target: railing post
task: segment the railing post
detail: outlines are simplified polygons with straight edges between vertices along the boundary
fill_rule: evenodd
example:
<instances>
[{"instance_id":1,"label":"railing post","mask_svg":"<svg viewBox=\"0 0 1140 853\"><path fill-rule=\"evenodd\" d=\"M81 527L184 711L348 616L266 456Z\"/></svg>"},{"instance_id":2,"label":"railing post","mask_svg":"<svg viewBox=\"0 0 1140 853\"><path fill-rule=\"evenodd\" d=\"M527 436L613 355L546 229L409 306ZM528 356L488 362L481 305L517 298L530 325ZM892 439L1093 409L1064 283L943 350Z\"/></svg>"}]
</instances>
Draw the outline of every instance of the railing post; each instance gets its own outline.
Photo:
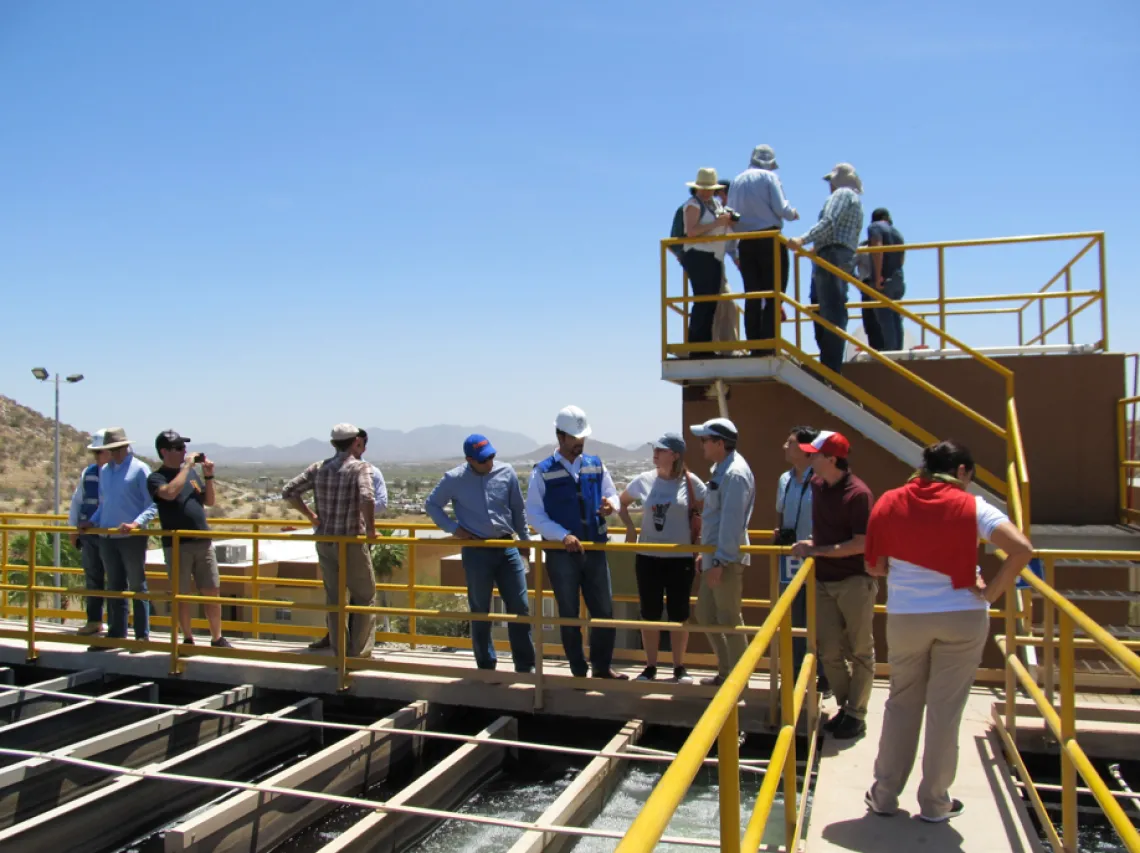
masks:
<instances>
[{"instance_id":1,"label":"railing post","mask_svg":"<svg viewBox=\"0 0 1140 853\"><path fill-rule=\"evenodd\" d=\"M809 679L807 698L808 702L807 709L807 730L809 737L815 732L818 719L818 685L820 667L817 648L816 633L817 604L814 560L812 560L812 569L804 584L806 591L806 609L807 651L813 656L816 675Z\"/></svg>"},{"instance_id":2,"label":"railing post","mask_svg":"<svg viewBox=\"0 0 1140 853\"><path fill-rule=\"evenodd\" d=\"M780 636L782 726L793 726L793 734L783 766L785 833L785 838L789 844L794 835L797 822L797 772L795 726L795 685L798 677L794 672L791 607L785 611L781 621ZM775 769L770 766L769 773Z\"/></svg>"},{"instance_id":3,"label":"railing post","mask_svg":"<svg viewBox=\"0 0 1140 853\"><path fill-rule=\"evenodd\" d=\"M781 286L782 278L782 251L783 245L780 239L780 234L775 234L772 239L773 245L772 249L774 264L773 292L776 294L773 299L774 305L774 341L773 348L778 354L780 350L779 343L782 337L782 305L783 291Z\"/></svg>"},{"instance_id":4,"label":"railing post","mask_svg":"<svg viewBox=\"0 0 1140 853\"><path fill-rule=\"evenodd\" d=\"M1042 346L1046 345L1047 341L1046 326L1046 308L1045 299L1038 299L1040 330L1039 338Z\"/></svg>"},{"instance_id":5,"label":"railing post","mask_svg":"<svg viewBox=\"0 0 1140 853\"><path fill-rule=\"evenodd\" d=\"M1011 587L1004 593L1005 627L1005 652L1007 657L1017 661L1017 643L1016 638L1017 630L1016 617L1017 613L1015 588ZM1011 737L1016 738L1016 676L1012 667L1007 660L1005 671L1005 726Z\"/></svg>"},{"instance_id":6,"label":"railing post","mask_svg":"<svg viewBox=\"0 0 1140 853\"><path fill-rule=\"evenodd\" d=\"M173 533L171 549L170 590L171 659L170 674L175 675L181 674L179 654L179 642L180 616L179 611L180 551L180 534L176 529ZM192 632L192 617L187 628Z\"/></svg>"},{"instance_id":7,"label":"railing post","mask_svg":"<svg viewBox=\"0 0 1140 853\"><path fill-rule=\"evenodd\" d=\"M532 617L532 632L535 649L535 671L536 679L534 703L536 712L544 707L544 686L545 682L543 660L544 656L543 613L544 553L543 549L537 547L534 551L533 568L535 593L534 597L535 605Z\"/></svg>"},{"instance_id":8,"label":"railing post","mask_svg":"<svg viewBox=\"0 0 1140 853\"><path fill-rule=\"evenodd\" d=\"M1071 295L1066 298L1067 324L1067 331L1068 343L1071 347L1074 342L1073 304ZM1065 288L1067 292L1071 293L1072 289L1072 266L1066 268L1065 273Z\"/></svg>"},{"instance_id":9,"label":"railing post","mask_svg":"<svg viewBox=\"0 0 1140 853\"><path fill-rule=\"evenodd\" d=\"M35 608L36 604L34 588L35 584L37 534L29 529L28 533L27 584L27 600L28 642L27 662L33 662L39 657L36 648L36 629Z\"/></svg>"},{"instance_id":10,"label":"railing post","mask_svg":"<svg viewBox=\"0 0 1140 853\"><path fill-rule=\"evenodd\" d=\"M937 250L938 281L939 303L939 329L945 336L946 330L946 306L945 301L946 295L945 280L944 247L939 246ZM943 338L939 343L939 349L945 349L945 342Z\"/></svg>"},{"instance_id":11,"label":"railing post","mask_svg":"<svg viewBox=\"0 0 1140 853\"><path fill-rule=\"evenodd\" d=\"M256 522L251 526L254 537L251 541L252 551L252 583L253 599L261 601L260 588L260 568L259 541L257 537L261 526ZM260 605L255 605L252 609L253 637L260 640Z\"/></svg>"},{"instance_id":12,"label":"railing post","mask_svg":"<svg viewBox=\"0 0 1140 853\"><path fill-rule=\"evenodd\" d=\"M740 808L739 751L738 726L738 707L734 704L718 735L718 771L720 838L720 848L723 853L739 853L741 833Z\"/></svg>"},{"instance_id":13,"label":"railing post","mask_svg":"<svg viewBox=\"0 0 1140 853\"><path fill-rule=\"evenodd\" d=\"M688 330L691 307L689 300L689 278L687 272L683 276L683 290L682 295L684 300L682 303L682 342L686 344L689 343L689 335Z\"/></svg>"},{"instance_id":14,"label":"railing post","mask_svg":"<svg viewBox=\"0 0 1140 853\"><path fill-rule=\"evenodd\" d=\"M6 526L8 522L6 517L0 515L0 526L4 527L0 532L0 568L0 582L6 585L9 583L9 538ZM7 618L10 602L10 591L5 588L0 602L0 617Z\"/></svg>"},{"instance_id":15,"label":"railing post","mask_svg":"<svg viewBox=\"0 0 1140 853\"><path fill-rule=\"evenodd\" d=\"M667 357L667 341L668 337L667 328L668 319L667 288L668 264L667 260L669 251L663 244L660 249L661 295L661 361L665 361Z\"/></svg>"},{"instance_id":16,"label":"railing post","mask_svg":"<svg viewBox=\"0 0 1140 853\"><path fill-rule=\"evenodd\" d=\"M1127 408L1123 401L1117 401L1117 442L1118 468L1119 514L1121 523L1126 524L1130 521L1125 511L1130 505L1130 498L1131 470L1124 465L1128 458L1126 433L1128 428L1126 416Z\"/></svg>"},{"instance_id":17,"label":"railing post","mask_svg":"<svg viewBox=\"0 0 1140 853\"><path fill-rule=\"evenodd\" d=\"M1065 610L1059 612L1060 632L1060 677L1061 754L1063 843L1067 853L1078 853L1077 769L1068 752L1068 747L1075 737L1075 664L1073 635L1074 627L1072 620Z\"/></svg>"},{"instance_id":18,"label":"railing post","mask_svg":"<svg viewBox=\"0 0 1140 853\"><path fill-rule=\"evenodd\" d=\"M1098 238L1099 287L1100 292L1102 332L1101 339L1102 351L1108 352L1108 316L1106 274L1106 257L1105 238L1102 233Z\"/></svg>"},{"instance_id":19,"label":"railing post","mask_svg":"<svg viewBox=\"0 0 1140 853\"><path fill-rule=\"evenodd\" d=\"M347 591L346 571L347 567L347 541L341 537L338 542L338 587L337 594L338 598L337 613L337 636L332 638L337 660L339 687L343 690L348 688L347 657L347 638L348 616L346 611Z\"/></svg>"},{"instance_id":20,"label":"railing post","mask_svg":"<svg viewBox=\"0 0 1140 853\"><path fill-rule=\"evenodd\" d=\"M790 255L794 273L795 301L802 306L803 302L801 298L801 256L797 253L793 251ZM802 334L801 330L802 324L802 318L793 310L795 333L795 342L798 349L802 350Z\"/></svg>"},{"instance_id":21,"label":"railing post","mask_svg":"<svg viewBox=\"0 0 1140 853\"><path fill-rule=\"evenodd\" d=\"M1047 701L1051 706L1055 706L1055 684L1056 680L1055 663L1055 609L1050 598L1043 596L1043 625L1044 629L1043 668L1043 687ZM1051 588L1056 589L1055 566L1055 557L1047 556L1044 560L1045 581Z\"/></svg>"},{"instance_id":22,"label":"railing post","mask_svg":"<svg viewBox=\"0 0 1140 853\"><path fill-rule=\"evenodd\" d=\"M778 726L780 707L781 672L780 663L780 643L772 643L769 647L769 721L774 729ZM770 615L780 594L779 554L769 554L770 581L768 614Z\"/></svg>"},{"instance_id":23,"label":"railing post","mask_svg":"<svg viewBox=\"0 0 1140 853\"><path fill-rule=\"evenodd\" d=\"M416 546L414 542L408 545L408 596L409 608L416 609ZM408 621L410 638L409 649L416 649L417 619L415 615L410 615ZM409 538L417 540L416 530L409 529Z\"/></svg>"},{"instance_id":24,"label":"railing post","mask_svg":"<svg viewBox=\"0 0 1140 853\"><path fill-rule=\"evenodd\" d=\"M1024 346L1024 318L1023 316L1024 306L1017 311L1018 331L1018 346Z\"/></svg>"}]
</instances>

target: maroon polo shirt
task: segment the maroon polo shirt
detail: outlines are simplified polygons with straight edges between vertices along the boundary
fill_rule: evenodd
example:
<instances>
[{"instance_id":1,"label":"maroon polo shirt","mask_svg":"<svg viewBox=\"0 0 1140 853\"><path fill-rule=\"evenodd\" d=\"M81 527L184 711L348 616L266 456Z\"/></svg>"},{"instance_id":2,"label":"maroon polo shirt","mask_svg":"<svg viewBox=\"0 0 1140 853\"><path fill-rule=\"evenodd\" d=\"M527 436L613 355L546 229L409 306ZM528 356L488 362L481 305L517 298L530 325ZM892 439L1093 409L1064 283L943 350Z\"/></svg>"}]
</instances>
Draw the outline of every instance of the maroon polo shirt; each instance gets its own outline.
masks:
<instances>
[{"instance_id":1,"label":"maroon polo shirt","mask_svg":"<svg viewBox=\"0 0 1140 853\"><path fill-rule=\"evenodd\" d=\"M848 472L834 485L829 485L818 475L812 478L813 518L812 540L816 546L835 545L866 534L871 509L875 499L873 493L861 479ZM821 581L839 581L855 575L865 574L864 556L860 554L839 558L816 557L816 578Z\"/></svg>"}]
</instances>

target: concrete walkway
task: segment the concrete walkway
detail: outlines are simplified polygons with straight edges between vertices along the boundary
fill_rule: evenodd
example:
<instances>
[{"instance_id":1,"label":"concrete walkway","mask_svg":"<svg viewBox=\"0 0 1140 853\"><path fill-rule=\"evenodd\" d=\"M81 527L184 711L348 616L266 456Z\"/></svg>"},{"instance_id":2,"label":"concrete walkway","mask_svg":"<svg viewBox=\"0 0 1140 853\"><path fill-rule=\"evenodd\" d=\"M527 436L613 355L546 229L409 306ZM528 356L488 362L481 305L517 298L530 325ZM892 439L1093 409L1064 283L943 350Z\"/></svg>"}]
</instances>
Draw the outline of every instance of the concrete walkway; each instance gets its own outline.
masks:
<instances>
[{"instance_id":1,"label":"concrete walkway","mask_svg":"<svg viewBox=\"0 0 1140 853\"><path fill-rule=\"evenodd\" d=\"M830 851L857 851L861 853L957 853L1037 853L1041 848L1032 824L1008 775L997 736L990 733L990 710L997 697L991 689L975 688L968 701L961 728L959 767L952 795L966 804L963 816L942 824L929 824L918 819L916 794L921 775L921 752L900 801L900 813L890 818L869 813L862 798L872 782L873 766L879 742L888 690L885 682L877 682L872 696L867 719L867 735L856 741L825 740L805 839L805 853L826 853Z\"/></svg>"}]
</instances>

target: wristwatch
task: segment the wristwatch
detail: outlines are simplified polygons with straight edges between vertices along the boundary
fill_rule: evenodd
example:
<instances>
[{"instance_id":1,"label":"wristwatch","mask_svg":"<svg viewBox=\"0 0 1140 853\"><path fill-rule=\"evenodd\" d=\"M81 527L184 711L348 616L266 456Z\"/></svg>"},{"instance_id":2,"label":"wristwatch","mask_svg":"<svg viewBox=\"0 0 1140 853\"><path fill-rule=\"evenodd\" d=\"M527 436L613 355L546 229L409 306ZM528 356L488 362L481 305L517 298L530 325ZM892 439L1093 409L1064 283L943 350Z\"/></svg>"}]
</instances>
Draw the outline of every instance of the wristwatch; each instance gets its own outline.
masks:
<instances>
[{"instance_id":1,"label":"wristwatch","mask_svg":"<svg viewBox=\"0 0 1140 853\"><path fill-rule=\"evenodd\" d=\"M723 563L717 559L713 559L711 563L711 567L715 568L722 567Z\"/></svg>"}]
</instances>

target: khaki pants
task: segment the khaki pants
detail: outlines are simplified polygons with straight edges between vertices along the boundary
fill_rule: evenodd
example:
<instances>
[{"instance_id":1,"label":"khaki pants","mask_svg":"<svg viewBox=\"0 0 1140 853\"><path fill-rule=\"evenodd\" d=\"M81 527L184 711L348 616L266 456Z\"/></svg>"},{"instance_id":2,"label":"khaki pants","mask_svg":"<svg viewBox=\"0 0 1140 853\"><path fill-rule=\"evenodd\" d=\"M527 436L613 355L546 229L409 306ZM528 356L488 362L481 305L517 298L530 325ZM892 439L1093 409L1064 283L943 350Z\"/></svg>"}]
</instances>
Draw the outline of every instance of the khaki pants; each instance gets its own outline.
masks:
<instances>
[{"instance_id":1,"label":"khaki pants","mask_svg":"<svg viewBox=\"0 0 1140 853\"><path fill-rule=\"evenodd\" d=\"M874 772L873 800L877 809L892 812L898 808L898 799L914 764L925 707L926 730L923 754L923 777L917 793L922 815L939 818L948 812L952 802L948 791L955 778L958 758L958 732L964 708L989 634L989 616L985 609L941 613L888 615L887 630L891 671L890 690Z\"/></svg>"},{"instance_id":2,"label":"khaki pants","mask_svg":"<svg viewBox=\"0 0 1140 853\"><path fill-rule=\"evenodd\" d=\"M877 595L877 582L867 575L856 575L840 581L817 581L816 631L819 660L840 709L859 719L864 719L873 686L875 659L873 632L873 610Z\"/></svg>"},{"instance_id":3,"label":"khaki pants","mask_svg":"<svg viewBox=\"0 0 1140 853\"><path fill-rule=\"evenodd\" d=\"M696 617L699 624L708 625L743 625L741 608L744 565L737 563L730 563L722 566L721 581L716 587L708 586L706 573L701 574L696 611ZM745 635L737 633L731 634L709 633L708 636L718 658L718 674L725 678L743 655L747 645Z\"/></svg>"},{"instance_id":4,"label":"khaki pants","mask_svg":"<svg viewBox=\"0 0 1140 853\"><path fill-rule=\"evenodd\" d=\"M369 546L360 544L348 544L346 548L346 564L345 571L347 603L359 606L370 606L374 604L375 594L375 578L372 567ZM348 639L346 654L353 657L370 657L374 646L376 621L375 614L352 613L347 618ZM338 605L338 591L340 566L338 557L339 545L335 543L315 543L328 605ZM326 615L332 650L337 653L344 638L338 633L338 615L333 611Z\"/></svg>"}]
</instances>

